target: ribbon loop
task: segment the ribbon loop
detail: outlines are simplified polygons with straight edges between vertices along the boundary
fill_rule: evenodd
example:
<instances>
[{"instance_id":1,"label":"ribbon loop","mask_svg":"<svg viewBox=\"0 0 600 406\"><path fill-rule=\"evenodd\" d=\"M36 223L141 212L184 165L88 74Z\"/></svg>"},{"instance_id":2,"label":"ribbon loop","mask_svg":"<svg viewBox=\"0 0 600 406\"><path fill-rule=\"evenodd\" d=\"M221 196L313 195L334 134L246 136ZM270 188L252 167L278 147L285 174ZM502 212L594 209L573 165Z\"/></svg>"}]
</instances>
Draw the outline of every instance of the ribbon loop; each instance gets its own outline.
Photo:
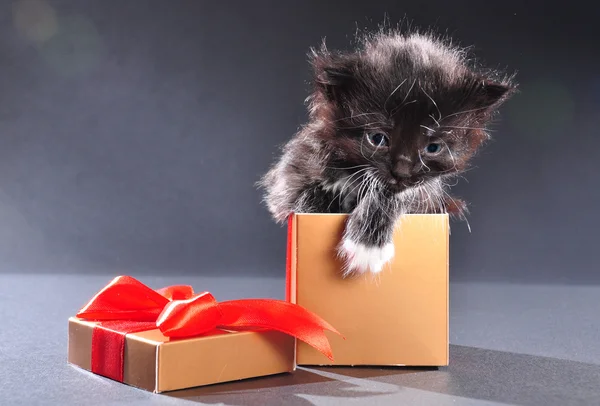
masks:
<instances>
[{"instance_id":1,"label":"ribbon loop","mask_svg":"<svg viewBox=\"0 0 600 406\"><path fill-rule=\"evenodd\" d=\"M78 312L77 317L96 321L117 320L144 321L155 321L160 313L170 300L133 278L128 276L119 276L115 278L97 294Z\"/></svg>"},{"instance_id":2,"label":"ribbon loop","mask_svg":"<svg viewBox=\"0 0 600 406\"><path fill-rule=\"evenodd\" d=\"M207 292L205 292L189 299L185 300L175 300L170 302L164 309L158 318L156 325L165 336L172 338L182 338L198 336L215 329L220 322L223 315L220 307L213 295Z\"/></svg>"},{"instance_id":3,"label":"ribbon loop","mask_svg":"<svg viewBox=\"0 0 600 406\"><path fill-rule=\"evenodd\" d=\"M174 285L163 288L155 290L157 292L166 298L170 300L186 300L194 296L194 292L192 287L188 285Z\"/></svg>"}]
</instances>

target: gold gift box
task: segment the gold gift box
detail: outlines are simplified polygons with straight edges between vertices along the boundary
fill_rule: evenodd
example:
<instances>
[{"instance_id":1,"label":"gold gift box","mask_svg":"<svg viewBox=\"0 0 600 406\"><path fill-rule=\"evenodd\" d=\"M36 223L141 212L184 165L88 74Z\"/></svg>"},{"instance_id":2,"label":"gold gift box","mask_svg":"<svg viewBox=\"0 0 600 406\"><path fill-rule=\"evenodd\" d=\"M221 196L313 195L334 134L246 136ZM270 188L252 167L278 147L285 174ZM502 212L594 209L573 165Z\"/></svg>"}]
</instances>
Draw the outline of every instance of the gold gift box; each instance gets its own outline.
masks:
<instances>
[{"instance_id":1,"label":"gold gift box","mask_svg":"<svg viewBox=\"0 0 600 406\"><path fill-rule=\"evenodd\" d=\"M377 275L368 274L344 278L341 274L342 264L335 251L341 240L347 215L339 214L296 214L290 217L288 247L288 300L318 314L332 324L346 339L328 333L335 358L334 362L298 340L296 350L296 365L448 366L449 330L449 219L447 214L403 215L394 235L395 255L389 266Z\"/></svg>"},{"instance_id":2,"label":"gold gift box","mask_svg":"<svg viewBox=\"0 0 600 406\"><path fill-rule=\"evenodd\" d=\"M228 332L206 335L196 338L171 340L160 333L159 329L126 334L124 357L123 383L142 389L158 393L162 392L295 371L294 352L295 338L276 331L250 332ZM91 370L92 333L97 324L73 317L69 319L68 336L68 362L89 371Z\"/></svg>"}]
</instances>

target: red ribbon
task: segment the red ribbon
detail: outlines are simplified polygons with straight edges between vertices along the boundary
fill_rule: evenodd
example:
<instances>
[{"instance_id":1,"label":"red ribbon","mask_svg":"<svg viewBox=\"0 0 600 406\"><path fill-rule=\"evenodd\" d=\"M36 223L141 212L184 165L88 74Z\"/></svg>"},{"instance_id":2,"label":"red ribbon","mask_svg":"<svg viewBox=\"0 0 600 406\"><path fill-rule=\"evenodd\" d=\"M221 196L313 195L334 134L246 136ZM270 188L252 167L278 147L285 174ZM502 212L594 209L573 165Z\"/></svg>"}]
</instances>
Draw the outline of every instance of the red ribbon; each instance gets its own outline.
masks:
<instances>
[{"instance_id":1,"label":"red ribbon","mask_svg":"<svg viewBox=\"0 0 600 406\"><path fill-rule=\"evenodd\" d=\"M196 337L219 330L254 331L263 329L280 331L303 341L315 348L332 360L333 356L329 342L323 330L328 330L340 334L332 326L318 316L298 305L283 301L270 299L248 299L219 302L207 291L196 295L191 286L172 286L157 290L152 289L133 278L128 276L117 276L85 305L76 316L81 319L100 322L94 329L92 336L91 367L92 372L122 382L123 378L124 347L126 334L158 328L166 337L175 339Z\"/></svg>"},{"instance_id":2,"label":"red ribbon","mask_svg":"<svg viewBox=\"0 0 600 406\"><path fill-rule=\"evenodd\" d=\"M288 216L287 225L287 238L286 261L286 301L290 302L292 296L291 287L291 283L292 257L294 248L292 243L293 237L293 227L294 215L293 213Z\"/></svg>"}]
</instances>

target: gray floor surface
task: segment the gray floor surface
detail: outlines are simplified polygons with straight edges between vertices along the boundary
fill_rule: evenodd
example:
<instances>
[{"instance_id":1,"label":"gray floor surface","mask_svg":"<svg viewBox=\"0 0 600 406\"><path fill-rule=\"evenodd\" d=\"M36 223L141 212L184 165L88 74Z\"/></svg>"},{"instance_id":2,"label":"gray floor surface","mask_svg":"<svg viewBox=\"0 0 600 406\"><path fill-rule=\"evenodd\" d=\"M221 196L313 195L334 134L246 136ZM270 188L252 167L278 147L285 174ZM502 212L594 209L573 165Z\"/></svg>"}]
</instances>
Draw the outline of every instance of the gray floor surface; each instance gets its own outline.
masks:
<instances>
[{"instance_id":1,"label":"gray floor surface","mask_svg":"<svg viewBox=\"0 0 600 406\"><path fill-rule=\"evenodd\" d=\"M2 274L0 280L0 405L241 405L257 406L274 405L308 406L313 405L504 405L600 405L600 286L547 286L496 284L453 284L451 288L450 367L432 370L423 369L341 368L299 369L294 373L156 395L132 388L79 370L66 364L67 318L72 315L112 277L104 275L84 276L58 274L52 275L20 275ZM192 284L196 290L209 290L220 300L248 297L283 298L284 279L192 277L153 277L132 275L154 288L172 284Z\"/></svg>"}]
</instances>

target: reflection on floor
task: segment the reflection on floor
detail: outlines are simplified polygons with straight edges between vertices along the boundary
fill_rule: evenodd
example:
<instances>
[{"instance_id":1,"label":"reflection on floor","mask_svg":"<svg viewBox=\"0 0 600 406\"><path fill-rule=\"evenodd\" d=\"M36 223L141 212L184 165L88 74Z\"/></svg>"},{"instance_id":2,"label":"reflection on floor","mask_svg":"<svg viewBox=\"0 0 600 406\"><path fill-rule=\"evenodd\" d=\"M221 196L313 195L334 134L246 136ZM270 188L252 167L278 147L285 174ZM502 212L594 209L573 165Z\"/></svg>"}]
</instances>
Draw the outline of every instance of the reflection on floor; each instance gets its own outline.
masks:
<instances>
[{"instance_id":1,"label":"reflection on floor","mask_svg":"<svg viewBox=\"0 0 600 406\"><path fill-rule=\"evenodd\" d=\"M374 404L396 404L400 399L407 404L412 400L438 399L441 405L452 399L461 398L458 404L565 405L600 405L600 366L578 362L459 346L451 346L451 364L448 368L432 369L388 368L339 368L299 369L296 373L276 376L266 379L256 379L171 393L166 396L195 401L206 404L220 404L246 406L261 406L273 403L274 398L285 399L284 405L302 406L343 403L357 399Z\"/></svg>"}]
</instances>

